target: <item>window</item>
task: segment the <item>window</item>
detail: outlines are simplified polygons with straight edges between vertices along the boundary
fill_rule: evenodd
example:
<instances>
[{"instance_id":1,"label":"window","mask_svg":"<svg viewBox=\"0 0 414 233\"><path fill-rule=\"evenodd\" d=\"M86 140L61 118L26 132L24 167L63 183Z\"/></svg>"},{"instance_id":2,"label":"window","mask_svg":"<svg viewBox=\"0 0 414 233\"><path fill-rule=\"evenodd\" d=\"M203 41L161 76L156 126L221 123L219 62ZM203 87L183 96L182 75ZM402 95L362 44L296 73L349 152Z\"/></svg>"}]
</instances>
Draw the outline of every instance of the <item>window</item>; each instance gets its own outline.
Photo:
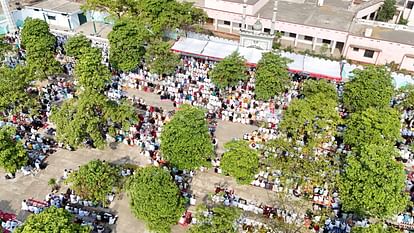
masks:
<instances>
[{"instance_id":1,"label":"window","mask_svg":"<svg viewBox=\"0 0 414 233\"><path fill-rule=\"evenodd\" d=\"M231 25L231 22L229 21L224 21L224 25Z\"/></svg>"},{"instance_id":2,"label":"window","mask_svg":"<svg viewBox=\"0 0 414 233\"><path fill-rule=\"evenodd\" d=\"M289 33L289 37L296 38L296 34L294 33Z\"/></svg>"},{"instance_id":3,"label":"window","mask_svg":"<svg viewBox=\"0 0 414 233\"><path fill-rule=\"evenodd\" d=\"M47 18L50 20L56 20L56 16L52 16L48 15Z\"/></svg>"},{"instance_id":4,"label":"window","mask_svg":"<svg viewBox=\"0 0 414 233\"><path fill-rule=\"evenodd\" d=\"M322 43L330 45L331 44L331 40L326 39L322 39Z\"/></svg>"},{"instance_id":5,"label":"window","mask_svg":"<svg viewBox=\"0 0 414 233\"><path fill-rule=\"evenodd\" d=\"M39 9L34 9L34 11L39 11Z\"/></svg>"},{"instance_id":6,"label":"window","mask_svg":"<svg viewBox=\"0 0 414 233\"><path fill-rule=\"evenodd\" d=\"M354 47L353 50L354 52L358 52L359 50L359 48Z\"/></svg>"},{"instance_id":7,"label":"window","mask_svg":"<svg viewBox=\"0 0 414 233\"><path fill-rule=\"evenodd\" d=\"M239 23L239 28L242 28L242 23Z\"/></svg>"},{"instance_id":8,"label":"window","mask_svg":"<svg viewBox=\"0 0 414 233\"><path fill-rule=\"evenodd\" d=\"M367 50L369 49L365 50L364 55L364 57L371 58L375 57L374 56L375 51L371 50Z\"/></svg>"},{"instance_id":9,"label":"window","mask_svg":"<svg viewBox=\"0 0 414 233\"><path fill-rule=\"evenodd\" d=\"M313 37L311 36L306 36L305 35L304 40L310 41L313 41Z\"/></svg>"},{"instance_id":10,"label":"window","mask_svg":"<svg viewBox=\"0 0 414 233\"><path fill-rule=\"evenodd\" d=\"M414 1L408 1L406 8L411 9L413 9L414 7Z\"/></svg>"},{"instance_id":11,"label":"window","mask_svg":"<svg viewBox=\"0 0 414 233\"><path fill-rule=\"evenodd\" d=\"M271 31L272 30L268 28L264 28L264 32L266 33L270 33Z\"/></svg>"}]
</instances>

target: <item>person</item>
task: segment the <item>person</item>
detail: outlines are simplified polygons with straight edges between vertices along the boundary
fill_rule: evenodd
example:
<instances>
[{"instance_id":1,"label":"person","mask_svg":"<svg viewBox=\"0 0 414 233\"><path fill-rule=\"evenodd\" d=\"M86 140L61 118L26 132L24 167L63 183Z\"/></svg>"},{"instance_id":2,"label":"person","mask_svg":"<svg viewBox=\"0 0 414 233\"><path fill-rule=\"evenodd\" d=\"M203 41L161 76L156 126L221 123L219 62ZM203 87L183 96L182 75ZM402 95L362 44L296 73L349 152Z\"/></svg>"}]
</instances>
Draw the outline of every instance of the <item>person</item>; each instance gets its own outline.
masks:
<instances>
[{"instance_id":1,"label":"person","mask_svg":"<svg viewBox=\"0 0 414 233\"><path fill-rule=\"evenodd\" d=\"M40 165L41 163L39 159L36 159L35 162L35 166L37 170L40 170Z\"/></svg>"},{"instance_id":2,"label":"person","mask_svg":"<svg viewBox=\"0 0 414 233\"><path fill-rule=\"evenodd\" d=\"M28 204L27 206L27 201L25 200L23 200L21 204L21 210L28 211L29 209Z\"/></svg>"}]
</instances>

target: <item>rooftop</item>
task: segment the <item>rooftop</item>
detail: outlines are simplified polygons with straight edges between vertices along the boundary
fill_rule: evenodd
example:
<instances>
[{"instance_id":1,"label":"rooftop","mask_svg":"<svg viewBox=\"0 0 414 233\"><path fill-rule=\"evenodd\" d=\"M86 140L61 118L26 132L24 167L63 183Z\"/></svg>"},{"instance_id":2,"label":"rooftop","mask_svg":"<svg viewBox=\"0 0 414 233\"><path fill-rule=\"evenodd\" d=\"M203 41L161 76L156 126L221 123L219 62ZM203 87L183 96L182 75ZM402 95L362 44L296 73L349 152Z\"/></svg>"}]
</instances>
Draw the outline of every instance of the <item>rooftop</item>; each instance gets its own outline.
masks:
<instances>
[{"instance_id":1,"label":"rooftop","mask_svg":"<svg viewBox=\"0 0 414 233\"><path fill-rule=\"evenodd\" d=\"M362 24L354 22L353 21L351 28L349 32L351 35L360 36L364 36L364 31L365 33L366 28L372 28L372 34L370 38L389 41L392 42L401 43L403 44L414 45L414 32L403 30L395 30L395 29L378 26L374 26Z\"/></svg>"},{"instance_id":2,"label":"rooftop","mask_svg":"<svg viewBox=\"0 0 414 233\"><path fill-rule=\"evenodd\" d=\"M79 11L80 11L81 4L79 3L66 0L47 0L40 2L29 7L33 8L37 8L44 9L61 13L69 13L67 14L75 13Z\"/></svg>"}]
</instances>

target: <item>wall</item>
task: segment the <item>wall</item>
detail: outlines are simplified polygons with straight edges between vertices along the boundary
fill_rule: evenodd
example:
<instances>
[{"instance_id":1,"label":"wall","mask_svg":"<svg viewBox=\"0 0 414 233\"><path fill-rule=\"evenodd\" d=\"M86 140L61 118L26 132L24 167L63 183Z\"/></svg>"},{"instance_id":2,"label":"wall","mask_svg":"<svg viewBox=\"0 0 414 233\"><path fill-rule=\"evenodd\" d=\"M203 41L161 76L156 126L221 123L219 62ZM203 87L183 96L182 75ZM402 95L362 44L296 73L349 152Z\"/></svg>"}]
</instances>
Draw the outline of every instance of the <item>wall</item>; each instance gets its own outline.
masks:
<instances>
[{"instance_id":1,"label":"wall","mask_svg":"<svg viewBox=\"0 0 414 233\"><path fill-rule=\"evenodd\" d=\"M400 69L410 70L413 71L414 69L414 57L411 57L405 56L402 62L401 61Z\"/></svg>"},{"instance_id":2,"label":"wall","mask_svg":"<svg viewBox=\"0 0 414 233\"><path fill-rule=\"evenodd\" d=\"M215 10L226 9L228 9L235 13L242 14L243 12L243 4L241 3L230 2L219 0L205 0L204 7L207 8ZM247 5L246 10L246 14L248 15L252 15L254 14L254 10L252 5Z\"/></svg>"},{"instance_id":3,"label":"wall","mask_svg":"<svg viewBox=\"0 0 414 233\"><path fill-rule=\"evenodd\" d=\"M382 5L383 3L381 2L379 3L377 3L373 5L360 10L356 13L355 17L357 18L361 18L368 15L368 16L373 12L377 11Z\"/></svg>"}]
</instances>

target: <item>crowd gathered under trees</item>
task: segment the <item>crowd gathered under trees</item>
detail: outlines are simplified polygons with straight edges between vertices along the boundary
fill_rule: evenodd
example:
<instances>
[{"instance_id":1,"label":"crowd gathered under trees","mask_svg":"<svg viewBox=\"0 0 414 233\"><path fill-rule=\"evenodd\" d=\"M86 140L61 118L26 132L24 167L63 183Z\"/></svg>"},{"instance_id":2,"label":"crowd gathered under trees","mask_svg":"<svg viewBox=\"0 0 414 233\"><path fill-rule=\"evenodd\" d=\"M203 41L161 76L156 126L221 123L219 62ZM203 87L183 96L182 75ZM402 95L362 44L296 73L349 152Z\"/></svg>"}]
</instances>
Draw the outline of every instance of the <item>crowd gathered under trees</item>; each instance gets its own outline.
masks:
<instances>
[{"instance_id":1,"label":"crowd gathered under trees","mask_svg":"<svg viewBox=\"0 0 414 233\"><path fill-rule=\"evenodd\" d=\"M13 56L14 64L4 63L0 69L2 80L0 87L0 110L2 117L0 132L0 166L12 176L22 167L35 162L28 154L30 140L45 142L38 134L38 121L45 125L52 123L56 131L54 139L65 148L72 149L87 147L104 148L110 138L125 137L119 132L127 132L137 128L138 134L144 125L151 126L148 134L150 146L158 148L149 150L150 158L156 158L158 166L138 168L127 178L121 175L121 168L99 160L94 160L70 174L66 180L75 193L86 199L98 202L106 206L107 195L116 188L125 190L130 198L130 207L136 217L145 221L149 229L155 232L170 232L171 226L177 223L189 204L173 176L178 170L188 172L211 166L219 167L223 174L234 177L239 184L256 184L261 177L278 173L271 186L283 187L281 194L312 200L315 190L329 190L328 195L339 194L340 212L331 204L327 207L313 209L305 216L313 222L305 225L308 229L318 233L321 226L327 232L349 232L330 222L348 216L346 224L353 225L352 232L397 232L398 225L394 218L410 211L411 180L410 159L403 152L411 153L414 133L411 132L414 100L414 87L408 86L399 90L394 89L389 71L384 67L369 66L362 70L356 70L351 80L345 83L334 83L302 77L288 72L287 65L290 61L275 52L265 52L255 68L247 68L245 60L236 52L218 62L191 60L200 76L188 77L182 70L186 61L170 50L172 43L165 41L164 33L175 29L196 30L206 19L205 13L188 3L179 3L173 0L116 1L86 0L85 9L109 11L116 21L113 30L109 35L109 53L79 34L62 43L52 34L44 20L26 19L20 34L4 38L0 46L2 58ZM173 98L178 110L171 116L146 104L123 98L110 98L107 92L119 84L115 80L145 70L144 79L151 79L154 74L159 82L180 75L186 85L210 85L208 97L219 103L219 107L205 110L209 103L194 104L192 93L181 102L165 84L161 92ZM249 122L260 126L259 131L242 139L226 142L224 154L216 154L214 133L210 126L214 118L229 119L223 114L239 107L247 104L246 110L265 106L277 121L256 120L255 113L246 113ZM199 206L196 223L190 228L190 232L237 232L235 225L243 215L238 208L220 204L209 206ZM37 215L32 215L16 232L85 232L89 229L72 223L73 217L66 210L51 207ZM56 84L56 88L64 89L67 95L59 99L57 90L43 91L41 87L45 81ZM267 223L276 231L295 232L291 224ZM369 218L370 224L361 226L352 223ZM21 47L15 48L15 37L20 39ZM235 194L225 193L227 200ZM55 58L64 57L65 63ZM142 108L146 114L140 115ZM151 117L158 114L159 119ZM313 216L325 216L317 219Z\"/></svg>"}]
</instances>

